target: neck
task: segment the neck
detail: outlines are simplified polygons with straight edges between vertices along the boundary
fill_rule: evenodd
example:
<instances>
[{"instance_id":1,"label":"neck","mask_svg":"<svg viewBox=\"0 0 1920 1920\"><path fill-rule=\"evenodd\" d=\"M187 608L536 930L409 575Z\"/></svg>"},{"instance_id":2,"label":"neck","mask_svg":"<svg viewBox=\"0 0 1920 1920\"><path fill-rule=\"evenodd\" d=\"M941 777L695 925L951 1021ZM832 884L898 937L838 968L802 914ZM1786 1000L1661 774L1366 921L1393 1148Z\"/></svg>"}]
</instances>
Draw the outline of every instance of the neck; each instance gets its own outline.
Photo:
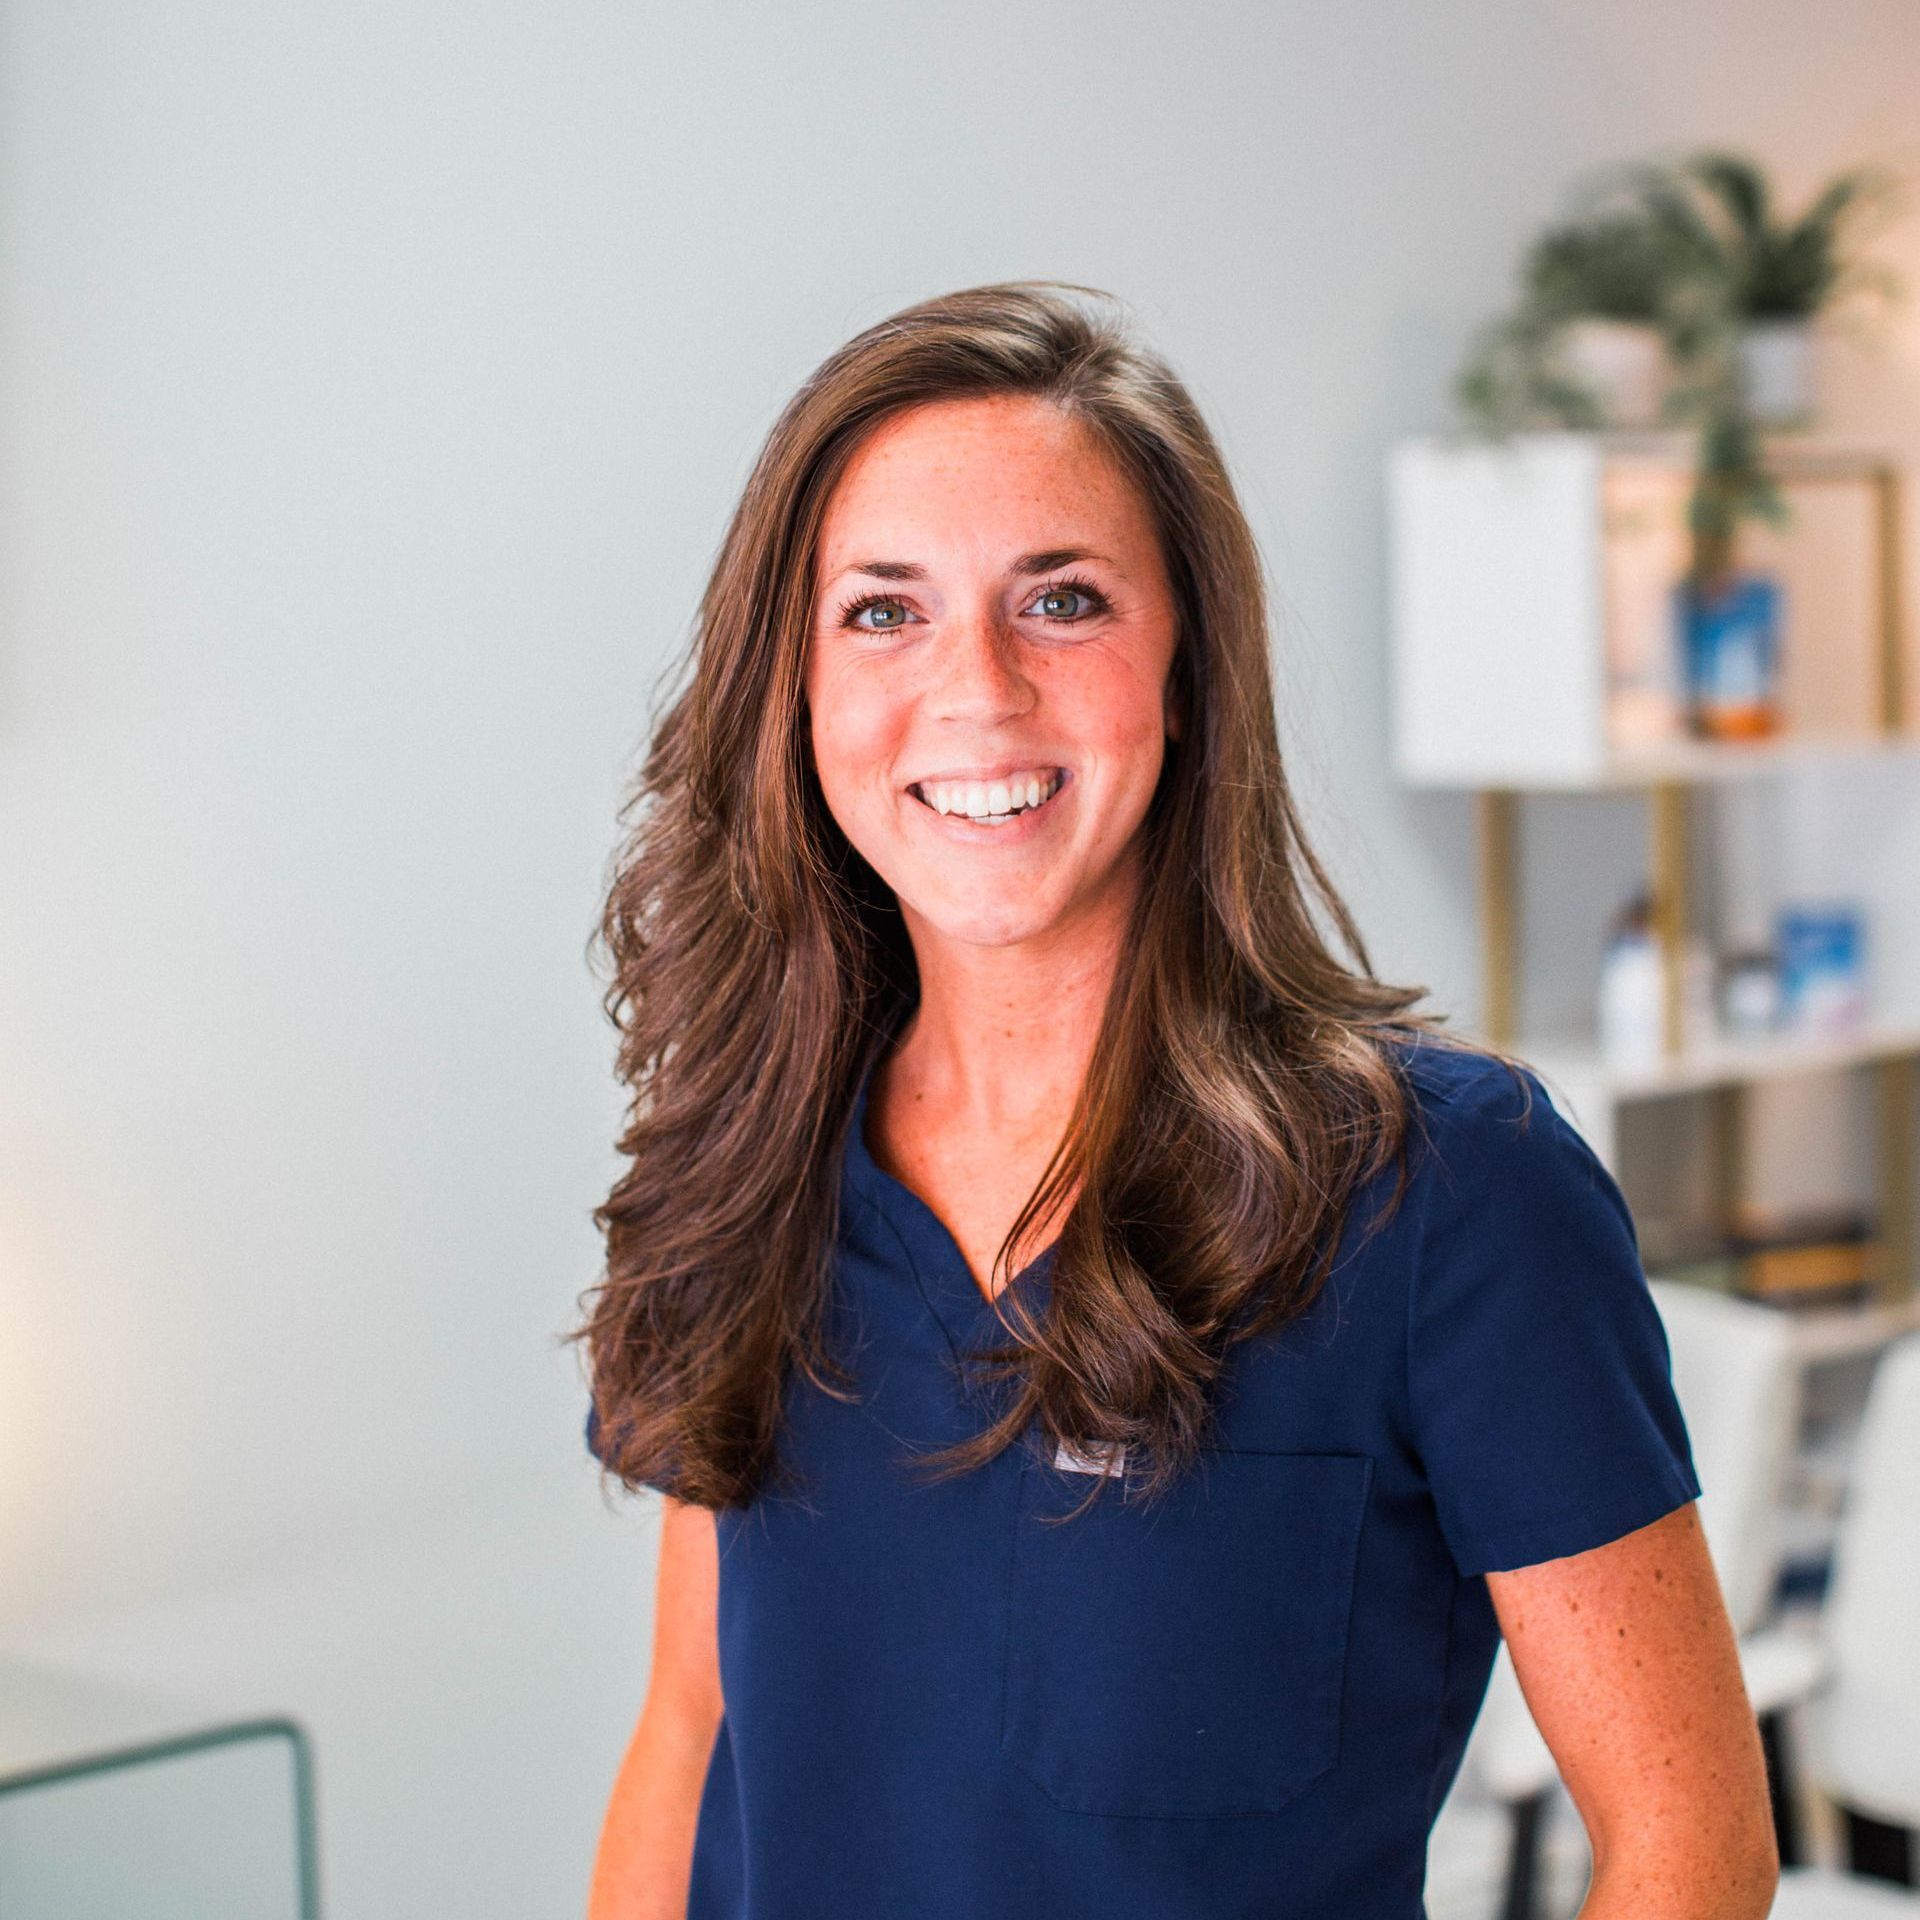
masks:
<instances>
[{"instance_id":1,"label":"neck","mask_svg":"<svg viewBox=\"0 0 1920 1920\"><path fill-rule=\"evenodd\" d=\"M915 937L921 995L907 1019L887 1068L893 1092L909 1105L933 1104L958 1132L1023 1131L1044 1115L1062 1121L1085 1079L1122 953L1129 915L1117 911L1080 923L1064 934L995 947Z\"/></svg>"}]
</instances>

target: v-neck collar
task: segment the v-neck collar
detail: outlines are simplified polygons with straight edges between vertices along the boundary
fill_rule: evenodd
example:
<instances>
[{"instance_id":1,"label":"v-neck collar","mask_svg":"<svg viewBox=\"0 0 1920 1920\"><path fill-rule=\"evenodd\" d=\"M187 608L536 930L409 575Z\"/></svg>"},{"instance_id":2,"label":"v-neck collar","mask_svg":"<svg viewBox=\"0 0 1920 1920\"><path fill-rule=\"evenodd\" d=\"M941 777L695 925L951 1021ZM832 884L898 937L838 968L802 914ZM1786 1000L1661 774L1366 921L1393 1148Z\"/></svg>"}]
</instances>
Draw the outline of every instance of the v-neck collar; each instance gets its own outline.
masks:
<instances>
[{"instance_id":1,"label":"v-neck collar","mask_svg":"<svg viewBox=\"0 0 1920 1920\"><path fill-rule=\"evenodd\" d=\"M860 1078L845 1141L845 1168L854 1188L879 1210L902 1237L933 1312L959 1353L982 1343L997 1344L1007 1336L995 1306L980 1287L947 1224L920 1195L877 1163L866 1139L865 1127L871 1083L898 1032L897 1028L876 1048ZM1036 1316L1043 1314L1058 1237L1002 1287L1002 1297L1026 1287L1036 1296L1031 1305Z\"/></svg>"}]
</instances>

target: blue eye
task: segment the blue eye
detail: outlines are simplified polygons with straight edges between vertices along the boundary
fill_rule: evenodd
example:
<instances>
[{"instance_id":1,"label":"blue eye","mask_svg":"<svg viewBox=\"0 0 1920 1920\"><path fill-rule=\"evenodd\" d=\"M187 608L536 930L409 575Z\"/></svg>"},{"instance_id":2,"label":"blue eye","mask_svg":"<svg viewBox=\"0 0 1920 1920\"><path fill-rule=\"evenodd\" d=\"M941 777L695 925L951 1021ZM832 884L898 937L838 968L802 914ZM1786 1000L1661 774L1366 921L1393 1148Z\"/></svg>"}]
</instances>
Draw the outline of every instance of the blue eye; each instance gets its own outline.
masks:
<instances>
[{"instance_id":1,"label":"blue eye","mask_svg":"<svg viewBox=\"0 0 1920 1920\"><path fill-rule=\"evenodd\" d=\"M1063 587L1049 590L1041 596L1041 605L1042 611L1067 617L1076 617L1060 606L1048 604L1086 597L1078 589Z\"/></svg>"},{"instance_id":2,"label":"blue eye","mask_svg":"<svg viewBox=\"0 0 1920 1920\"><path fill-rule=\"evenodd\" d=\"M840 624L844 627L858 627L867 631L893 631L906 622L906 610L897 599L883 594L869 593L850 600L840 608ZM859 617L869 611L890 613L896 617L871 625L864 625Z\"/></svg>"},{"instance_id":3,"label":"blue eye","mask_svg":"<svg viewBox=\"0 0 1920 1920\"><path fill-rule=\"evenodd\" d=\"M1094 614L1110 610L1110 604L1105 596L1089 582L1079 578L1069 578L1049 583L1043 587L1034 604L1041 608L1049 622L1055 624L1076 624ZM1075 613L1057 611L1048 603L1058 603L1075 597L1087 604L1082 611Z\"/></svg>"}]
</instances>

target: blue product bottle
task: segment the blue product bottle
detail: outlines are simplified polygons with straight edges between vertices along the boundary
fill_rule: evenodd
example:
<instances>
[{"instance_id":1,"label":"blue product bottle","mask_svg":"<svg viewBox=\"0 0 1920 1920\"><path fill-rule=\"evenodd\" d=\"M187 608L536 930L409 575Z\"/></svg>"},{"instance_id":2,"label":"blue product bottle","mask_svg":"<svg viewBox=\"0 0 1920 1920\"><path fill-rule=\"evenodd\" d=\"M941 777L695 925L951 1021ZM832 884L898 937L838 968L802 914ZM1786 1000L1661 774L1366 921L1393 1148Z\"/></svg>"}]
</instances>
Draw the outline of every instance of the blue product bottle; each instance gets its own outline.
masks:
<instances>
[{"instance_id":1,"label":"blue product bottle","mask_svg":"<svg viewBox=\"0 0 1920 1920\"><path fill-rule=\"evenodd\" d=\"M1703 593L1693 580L1683 581L1675 590L1676 623L1681 641L1690 726L1695 733L1714 738L1755 738L1777 731L1778 654L1782 599L1779 583L1770 576L1741 572L1715 590Z\"/></svg>"}]
</instances>

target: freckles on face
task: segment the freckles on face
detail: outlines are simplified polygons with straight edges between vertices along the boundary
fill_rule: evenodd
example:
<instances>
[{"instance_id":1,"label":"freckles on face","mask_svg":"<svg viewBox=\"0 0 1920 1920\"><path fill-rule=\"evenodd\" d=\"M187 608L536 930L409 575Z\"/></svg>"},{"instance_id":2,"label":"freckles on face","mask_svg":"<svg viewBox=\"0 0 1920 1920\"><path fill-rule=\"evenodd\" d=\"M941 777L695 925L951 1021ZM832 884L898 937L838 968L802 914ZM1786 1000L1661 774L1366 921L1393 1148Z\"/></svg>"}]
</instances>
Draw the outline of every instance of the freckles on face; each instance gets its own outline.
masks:
<instances>
[{"instance_id":1,"label":"freckles on face","mask_svg":"<svg viewBox=\"0 0 1920 1920\"><path fill-rule=\"evenodd\" d=\"M1051 404L1021 395L919 406L882 424L858 450L831 496L819 539L805 674L810 734L824 799L850 841L895 893L917 936L1002 945L1059 930L1111 899L1133 875L1139 827L1161 775L1169 730L1168 686L1178 624L1156 528L1140 488L1084 427Z\"/></svg>"}]
</instances>

